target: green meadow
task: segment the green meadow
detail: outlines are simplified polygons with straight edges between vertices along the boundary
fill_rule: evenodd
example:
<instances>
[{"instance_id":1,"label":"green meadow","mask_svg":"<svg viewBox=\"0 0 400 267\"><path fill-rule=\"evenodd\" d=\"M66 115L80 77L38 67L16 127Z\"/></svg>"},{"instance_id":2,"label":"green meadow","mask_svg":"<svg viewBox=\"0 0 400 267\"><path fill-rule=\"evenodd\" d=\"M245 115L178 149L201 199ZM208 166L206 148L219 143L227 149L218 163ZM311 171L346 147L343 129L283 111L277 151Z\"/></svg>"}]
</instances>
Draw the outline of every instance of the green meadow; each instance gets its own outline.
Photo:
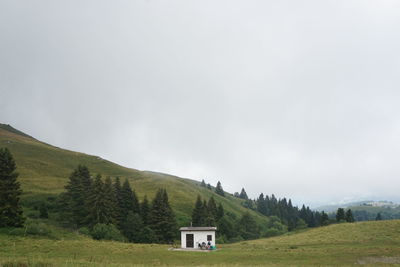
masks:
<instances>
[{"instance_id":1,"label":"green meadow","mask_svg":"<svg viewBox=\"0 0 400 267\"><path fill-rule=\"evenodd\" d=\"M271 238L248 241L218 246L218 250L214 252L201 252L171 251L169 245L143 244L137 244L103 241L96 241L75 233L56 232L55 236L51 238L39 238L15 236L0 234L0 261L3 266L208 266L212 265L221 266L341 266L360 265L371 266L400 265L400 220L389 221L350 223L337 224Z\"/></svg>"}]
</instances>

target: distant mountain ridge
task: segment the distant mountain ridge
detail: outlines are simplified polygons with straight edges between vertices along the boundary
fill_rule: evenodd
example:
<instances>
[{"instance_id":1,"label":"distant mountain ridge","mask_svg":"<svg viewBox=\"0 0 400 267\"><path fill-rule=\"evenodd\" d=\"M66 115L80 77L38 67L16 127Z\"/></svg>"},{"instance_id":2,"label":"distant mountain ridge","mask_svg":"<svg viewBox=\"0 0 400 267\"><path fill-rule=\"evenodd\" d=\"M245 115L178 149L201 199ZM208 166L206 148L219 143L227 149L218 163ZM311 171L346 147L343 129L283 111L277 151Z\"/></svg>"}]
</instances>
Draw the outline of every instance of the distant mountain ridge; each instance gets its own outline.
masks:
<instances>
[{"instance_id":1,"label":"distant mountain ridge","mask_svg":"<svg viewBox=\"0 0 400 267\"><path fill-rule=\"evenodd\" d=\"M400 204L392 202L393 201L380 201L367 200L363 201L351 202L345 203L328 205L320 206L315 209L319 211L332 212L336 211L338 208L342 208L361 207L371 207L392 208L396 208L400 207Z\"/></svg>"}]
</instances>

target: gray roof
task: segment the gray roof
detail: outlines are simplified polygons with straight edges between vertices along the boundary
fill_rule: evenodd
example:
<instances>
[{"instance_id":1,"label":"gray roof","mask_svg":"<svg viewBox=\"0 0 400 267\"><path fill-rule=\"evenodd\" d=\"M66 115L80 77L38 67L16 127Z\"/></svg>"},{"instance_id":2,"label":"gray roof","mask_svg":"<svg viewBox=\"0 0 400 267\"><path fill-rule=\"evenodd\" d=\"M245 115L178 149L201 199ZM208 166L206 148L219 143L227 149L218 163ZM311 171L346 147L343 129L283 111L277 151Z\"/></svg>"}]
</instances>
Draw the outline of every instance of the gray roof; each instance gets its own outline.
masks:
<instances>
[{"instance_id":1,"label":"gray roof","mask_svg":"<svg viewBox=\"0 0 400 267\"><path fill-rule=\"evenodd\" d=\"M182 227L178 230L183 231L216 231L217 229L217 227Z\"/></svg>"}]
</instances>

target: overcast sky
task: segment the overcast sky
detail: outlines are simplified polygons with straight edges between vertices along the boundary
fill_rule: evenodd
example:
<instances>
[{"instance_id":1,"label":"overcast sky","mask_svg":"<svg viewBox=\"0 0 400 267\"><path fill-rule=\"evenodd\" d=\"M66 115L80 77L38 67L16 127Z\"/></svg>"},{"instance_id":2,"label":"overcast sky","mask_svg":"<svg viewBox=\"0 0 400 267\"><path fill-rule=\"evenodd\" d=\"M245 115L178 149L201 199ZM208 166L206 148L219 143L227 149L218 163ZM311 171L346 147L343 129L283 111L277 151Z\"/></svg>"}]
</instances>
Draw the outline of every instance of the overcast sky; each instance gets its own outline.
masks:
<instances>
[{"instance_id":1,"label":"overcast sky","mask_svg":"<svg viewBox=\"0 0 400 267\"><path fill-rule=\"evenodd\" d=\"M232 192L245 188L251 198L263 193L289 197L296 203L315 205L348 200L371 199L400 200L400 0L270 1L204 1L145 0L125 1L36 1L2 0L0 4L0 122L9 124L41 140L60 147L97 155L128 167L163 172L199 180L204 179L212 184L220 180L225 190Z\"/></svg>"}]
</instances>

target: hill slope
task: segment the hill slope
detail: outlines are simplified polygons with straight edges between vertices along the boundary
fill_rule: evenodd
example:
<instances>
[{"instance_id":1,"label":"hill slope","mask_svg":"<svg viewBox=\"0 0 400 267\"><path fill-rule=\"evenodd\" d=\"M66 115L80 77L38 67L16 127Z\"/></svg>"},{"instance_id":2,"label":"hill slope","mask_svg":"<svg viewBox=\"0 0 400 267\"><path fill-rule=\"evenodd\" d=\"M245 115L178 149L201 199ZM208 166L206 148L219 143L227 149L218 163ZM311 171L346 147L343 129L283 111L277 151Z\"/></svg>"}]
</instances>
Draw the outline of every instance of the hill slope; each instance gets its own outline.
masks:
<instances>
[{"instance_id":1,"label":"hill slope","mask_svg":"<svg viewBox=\"0 0 400 267\"><path fill-rule=\"evenodd\" d=\"M400 263L400 220L394 221L365 222L357 223L346 223L317 228L298 233L290 234L283 236L218 246L220 249L215 252L207 253L172 251L168 251L168 245L143 244L137 244L97 241L82 237L64 239L56 241L49 239L43 239L23 237L16 237L0 234L1 251L0 256L0 263L13 263L15 267L18 263L28 263L39 266L76 266L130 266L134 265L147 266L209 266L213 265L224 266L345 266L365 264L372 266L391 263Z\"/></svg>"},{"instance_id":2,"label":"hill slope","mask_svg":"<svg viewBox=\"0 0 400 267\"><path fill-rule=\"evenodd\" d=\"M195 201L198 194L207 199L213 195L217 203L220 202L224 207L228 211L238 215L248 211L255 216L258 221L263 221L267 218L241 206L240 200L230 195L222 197L207 189L200 186L200 182L170 175L127 168L95 156L62 149L39 141L15 129L8 125L0 124L0 147L7 147L13 155L17 164L17 170L20 174L19 178L24 192L24 197L34 196L42 194L58 194L62 192L70 174L78 164L82 164L88 167L92 174L98 174L114 177L118 176L122 179L128 179L141 200L146 194L151 200L159 188L166 188L168 192L171 204L177 214L181 224L190 222L190 215Z\"/></svg>"}]
</instances>

